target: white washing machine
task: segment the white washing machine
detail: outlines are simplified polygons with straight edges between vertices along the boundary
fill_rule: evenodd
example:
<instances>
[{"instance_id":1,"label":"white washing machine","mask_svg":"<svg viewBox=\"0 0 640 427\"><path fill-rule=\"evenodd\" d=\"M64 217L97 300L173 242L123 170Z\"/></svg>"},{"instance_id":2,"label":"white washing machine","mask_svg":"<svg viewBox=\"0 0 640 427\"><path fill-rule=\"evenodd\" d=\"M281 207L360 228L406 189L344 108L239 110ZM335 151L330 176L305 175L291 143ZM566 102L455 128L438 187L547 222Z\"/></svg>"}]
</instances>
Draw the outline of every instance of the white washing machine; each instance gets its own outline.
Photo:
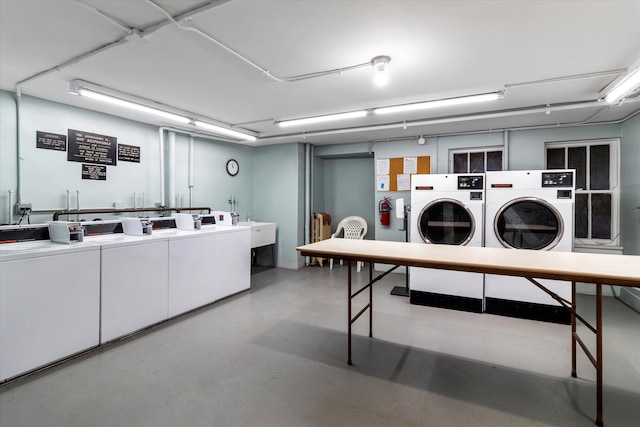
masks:
<instances>
[{"instance_id":1,"label":"white washing machine","mask_svg":"<svg viewBox=\"0 0 640 427\"><path fill-rule=\"evenodd\" d=\"M470 246L483 246L484 213L485 207L484 174L438 174L436 175L413 175L411 183L411 212L410 241L419 243ZM415 304L434 306L476 312L483 312L483 274L466 272L410 267L409 273L410 291L410 303Z\"/></svg>"},{"instance_id":2,"label":"white washing machine","mask_svg":"<svg viewBox=\"0 0 640 427\"><path fill-rule=\"evenodd\" d=\"M486 173L486 210L485 247L572 252L573 248L574 222L575 170L535 170L533 171L503 171ZM524 278L485 274L485 311L489 313L561 323L570 323L569 312L560 306L554 299ZM571 282L540 279L540 283L566 300L571 301Z\"/></svg>"}]
</instances>

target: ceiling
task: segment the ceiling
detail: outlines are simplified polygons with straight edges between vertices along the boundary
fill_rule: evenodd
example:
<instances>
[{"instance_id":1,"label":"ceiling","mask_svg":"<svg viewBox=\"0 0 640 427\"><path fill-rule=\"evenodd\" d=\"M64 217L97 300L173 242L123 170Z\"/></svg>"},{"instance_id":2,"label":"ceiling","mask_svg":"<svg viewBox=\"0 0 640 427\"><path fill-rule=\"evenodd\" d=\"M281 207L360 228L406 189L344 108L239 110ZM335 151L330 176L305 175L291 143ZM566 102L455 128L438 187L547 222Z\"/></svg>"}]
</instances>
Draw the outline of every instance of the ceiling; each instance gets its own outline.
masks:
<instances>
[{"instance_id":1,"label":"ceiling","mask_svg":"<svg viewBox=\"0 0 640 427\"><path fill-rule=\"evenodd\" d=\"M491 1L245 0L223 1L181 0L0 0L0 88L152 124L194 130L190 125L177 126L150 116L69 94L69 82L77 78L109 89L117 93L162 104L169 110L258 135L257 145L302 141L314 144L354 143L519 128L619 121L640 111L640 96L630 97L618 106L597 100L628 71L640 65L640 1ZM465 106L454 106L381 116L372 113L373 108L498 91L505 93L501 100ZM281 129L277 121L362 109L370 111L364 118ZM390 55L388 85L379 88L373 84L374 69L367 64L378 55ZM310 78L296 77L332 70L337 71Z\"/></svg>"}]
</instances>

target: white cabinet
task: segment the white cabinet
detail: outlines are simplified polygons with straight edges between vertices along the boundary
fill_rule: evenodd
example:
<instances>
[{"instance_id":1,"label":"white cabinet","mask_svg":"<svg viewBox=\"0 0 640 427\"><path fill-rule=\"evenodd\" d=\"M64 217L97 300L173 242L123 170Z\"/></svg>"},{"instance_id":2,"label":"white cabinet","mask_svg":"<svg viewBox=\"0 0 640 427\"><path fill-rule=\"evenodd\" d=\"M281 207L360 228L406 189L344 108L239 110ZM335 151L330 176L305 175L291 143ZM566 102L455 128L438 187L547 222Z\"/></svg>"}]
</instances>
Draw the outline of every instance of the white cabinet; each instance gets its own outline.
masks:
<instances>
[{"instance_id":1,"label":"white cabinet","mask_svg":"<svg viewBox=\"0 0 640 427\"><path fill-rule=\"evenodd\" d=\"M216 226L210 228L192 232L182 231L169 239L169 318L223 298L250 288L250 230L244 227L228 226Z\"/></svg>"},{"instance_id":2,"label":"white cabinet","mask_svg":"<svg viewBox=\"0 0 640 427\"><path fill-rule=\"evenodd\" d=\"M250 288L251 264L251 252L250 243L251 235L249 229L239 229L236 231L217 234L216 253L214 268L217 273L215 285L217 300Z\"/></svg>"},{"instance_id":3,"label":"white cabinet","mask_svg":"<svg viewBox=\"0 0 640 427\"><path fill-rule=\"evenodd\" d=\"M101 243L101 325L100 342L103 343L131 333L167 319L168 313L168 240L150 237L124 236L115 236L106 241L99 236L91 242Z\"/></svg>"},{"instance_id":4,"label":"white cabinet","mask_svg":"<svg viewBox=\"0 0 640 427\"><path fill-rule=\"evenodd\" d=\"M214 267L216 251L216 234L209 232L182 232L169 240L169 275L168 294L169 300L168 315L172 317L190 310L212 302L218 299L214 284L219 274Z\"/></svg>"},{"instance_id":5,"label":"white cabinet","mask_svg":"<svg viewBox=\"0 0 640 427\"><path fill-rule=\"evenodd\" d=\"M114 235L89 237L83 242L66 245L43 241L0 245L0 381L14 377L154 324L250 288L251 234L248 227L214 226L198 231L171 230L155 233L151 236Z\"/></svg>"},{"instance_id":6,"label":"white cabinet","mask_svg":"<svg viewBox=\"0 0 640 427\"><path fill-rule=\"evenodd\" d=\"M5 245L0 251L0 381L13 377L98 345L99 341L100 283L100 247L80 244L65 245L35 242L30 247L28 243ZM21 252L20 247L31 248Z\"/></svg>"}]
</instances>

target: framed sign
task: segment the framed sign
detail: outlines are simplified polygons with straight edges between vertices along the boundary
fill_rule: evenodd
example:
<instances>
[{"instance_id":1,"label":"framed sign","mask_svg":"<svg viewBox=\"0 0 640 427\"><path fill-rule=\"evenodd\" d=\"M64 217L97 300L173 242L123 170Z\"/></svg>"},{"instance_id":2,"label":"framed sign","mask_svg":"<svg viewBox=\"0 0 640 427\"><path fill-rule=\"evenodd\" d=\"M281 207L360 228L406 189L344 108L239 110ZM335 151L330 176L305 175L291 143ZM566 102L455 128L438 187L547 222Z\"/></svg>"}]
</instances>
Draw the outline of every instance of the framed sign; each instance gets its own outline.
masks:
<instances>
[{"instance_id":1,"label":"framed sign","mask_svg":"<svg viewBox=\"0 0 640 427\"><path fill-rule=\"evenodd\" d=\"M38 148L54 150L59 151L67 151L67 136L65 135L45 132L40 131L36 131L36 147Z\"/></svg>"},{"instance_id":2,"label":"framed sign","mask_svg":"<svg viewBox=\"0 0 640 427\"><path fill-rule=\"evenodd\" d=\"M123 144L118 144L118 161L123 161L140 163L140 146L127 145Z\"/></svg>"},{"instance_id":3,"label":"framed sign","mask_svg":"<svg viewBox=\"0 0 640 427\"><path fill-rule=\"evenodd\" d=\"M98 180L102 181L106 180L106 166L98 165L86 164L82 164L82 179L94 180Z\"/></svg>"},{"instance_id":4,"label":"framed sign","mask_svg":"<svg viewBox=\"0 0 640 427\"><path fill-rule=\"evenodd\" d=\"M116 155L117 137L96 134L70 129L68 131L68 151L67 160L79 162L115 166L117 163Z\"/></svg>"}]
</instances>

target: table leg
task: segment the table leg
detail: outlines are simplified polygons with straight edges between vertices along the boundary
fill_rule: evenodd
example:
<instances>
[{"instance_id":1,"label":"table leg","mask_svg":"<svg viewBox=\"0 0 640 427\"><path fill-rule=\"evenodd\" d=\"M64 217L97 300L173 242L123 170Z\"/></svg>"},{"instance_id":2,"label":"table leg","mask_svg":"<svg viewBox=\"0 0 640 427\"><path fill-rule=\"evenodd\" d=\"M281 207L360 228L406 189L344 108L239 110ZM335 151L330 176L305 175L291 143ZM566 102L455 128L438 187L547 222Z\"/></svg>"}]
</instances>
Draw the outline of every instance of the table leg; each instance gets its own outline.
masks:
<instances>
[{"instance_id":1,"label":"table leg","mask_svg":"<svg viewBox=\"0 0 640 427\"><path fill-rule=\"evenodd\" d=\"M373 337L372 333L373 311L373 284L372 286L373 278L373 264L371 261L369 264L369 318L370 324L369 333L369 337Z\"/></svg>"},{"instance_id":2,"label":"table leg","mask_svg":"<svg viewBox=\"0 0 640 427\"><path fill-rule=\"evenodd\" d=\"M573 280L572 285L571 322L571 347L572 359L571 376L575 378L577 377L577 364L576 360L577 356L576 351L577 350L576 346L577 320L576 315L577 311L576 294L576 282Z\"/></svg>"},{"instance_id":3,"label":"table leg","mask_svg":"<svg viewBox=\"0 0 640 427\"><path fill-rule=\"evenodd\" d=\"M597 283L596 288L596 354L597 386L597 406L596 425L603 426L603 356L602 352L603 348L602 312L602 285Z\"/></svg>"},{"instance_id":4,"label":"table leg","mask_svg":"<svg viewBox=\"0 0 640 427\"><path fill-rule=\"evenodd\" d=\"M348 268L348 365L352 365L352 356L351 358L352 350L352 289L351 266L351 261L349 260L347 264Z\"/></svg>"}]
</instances>

